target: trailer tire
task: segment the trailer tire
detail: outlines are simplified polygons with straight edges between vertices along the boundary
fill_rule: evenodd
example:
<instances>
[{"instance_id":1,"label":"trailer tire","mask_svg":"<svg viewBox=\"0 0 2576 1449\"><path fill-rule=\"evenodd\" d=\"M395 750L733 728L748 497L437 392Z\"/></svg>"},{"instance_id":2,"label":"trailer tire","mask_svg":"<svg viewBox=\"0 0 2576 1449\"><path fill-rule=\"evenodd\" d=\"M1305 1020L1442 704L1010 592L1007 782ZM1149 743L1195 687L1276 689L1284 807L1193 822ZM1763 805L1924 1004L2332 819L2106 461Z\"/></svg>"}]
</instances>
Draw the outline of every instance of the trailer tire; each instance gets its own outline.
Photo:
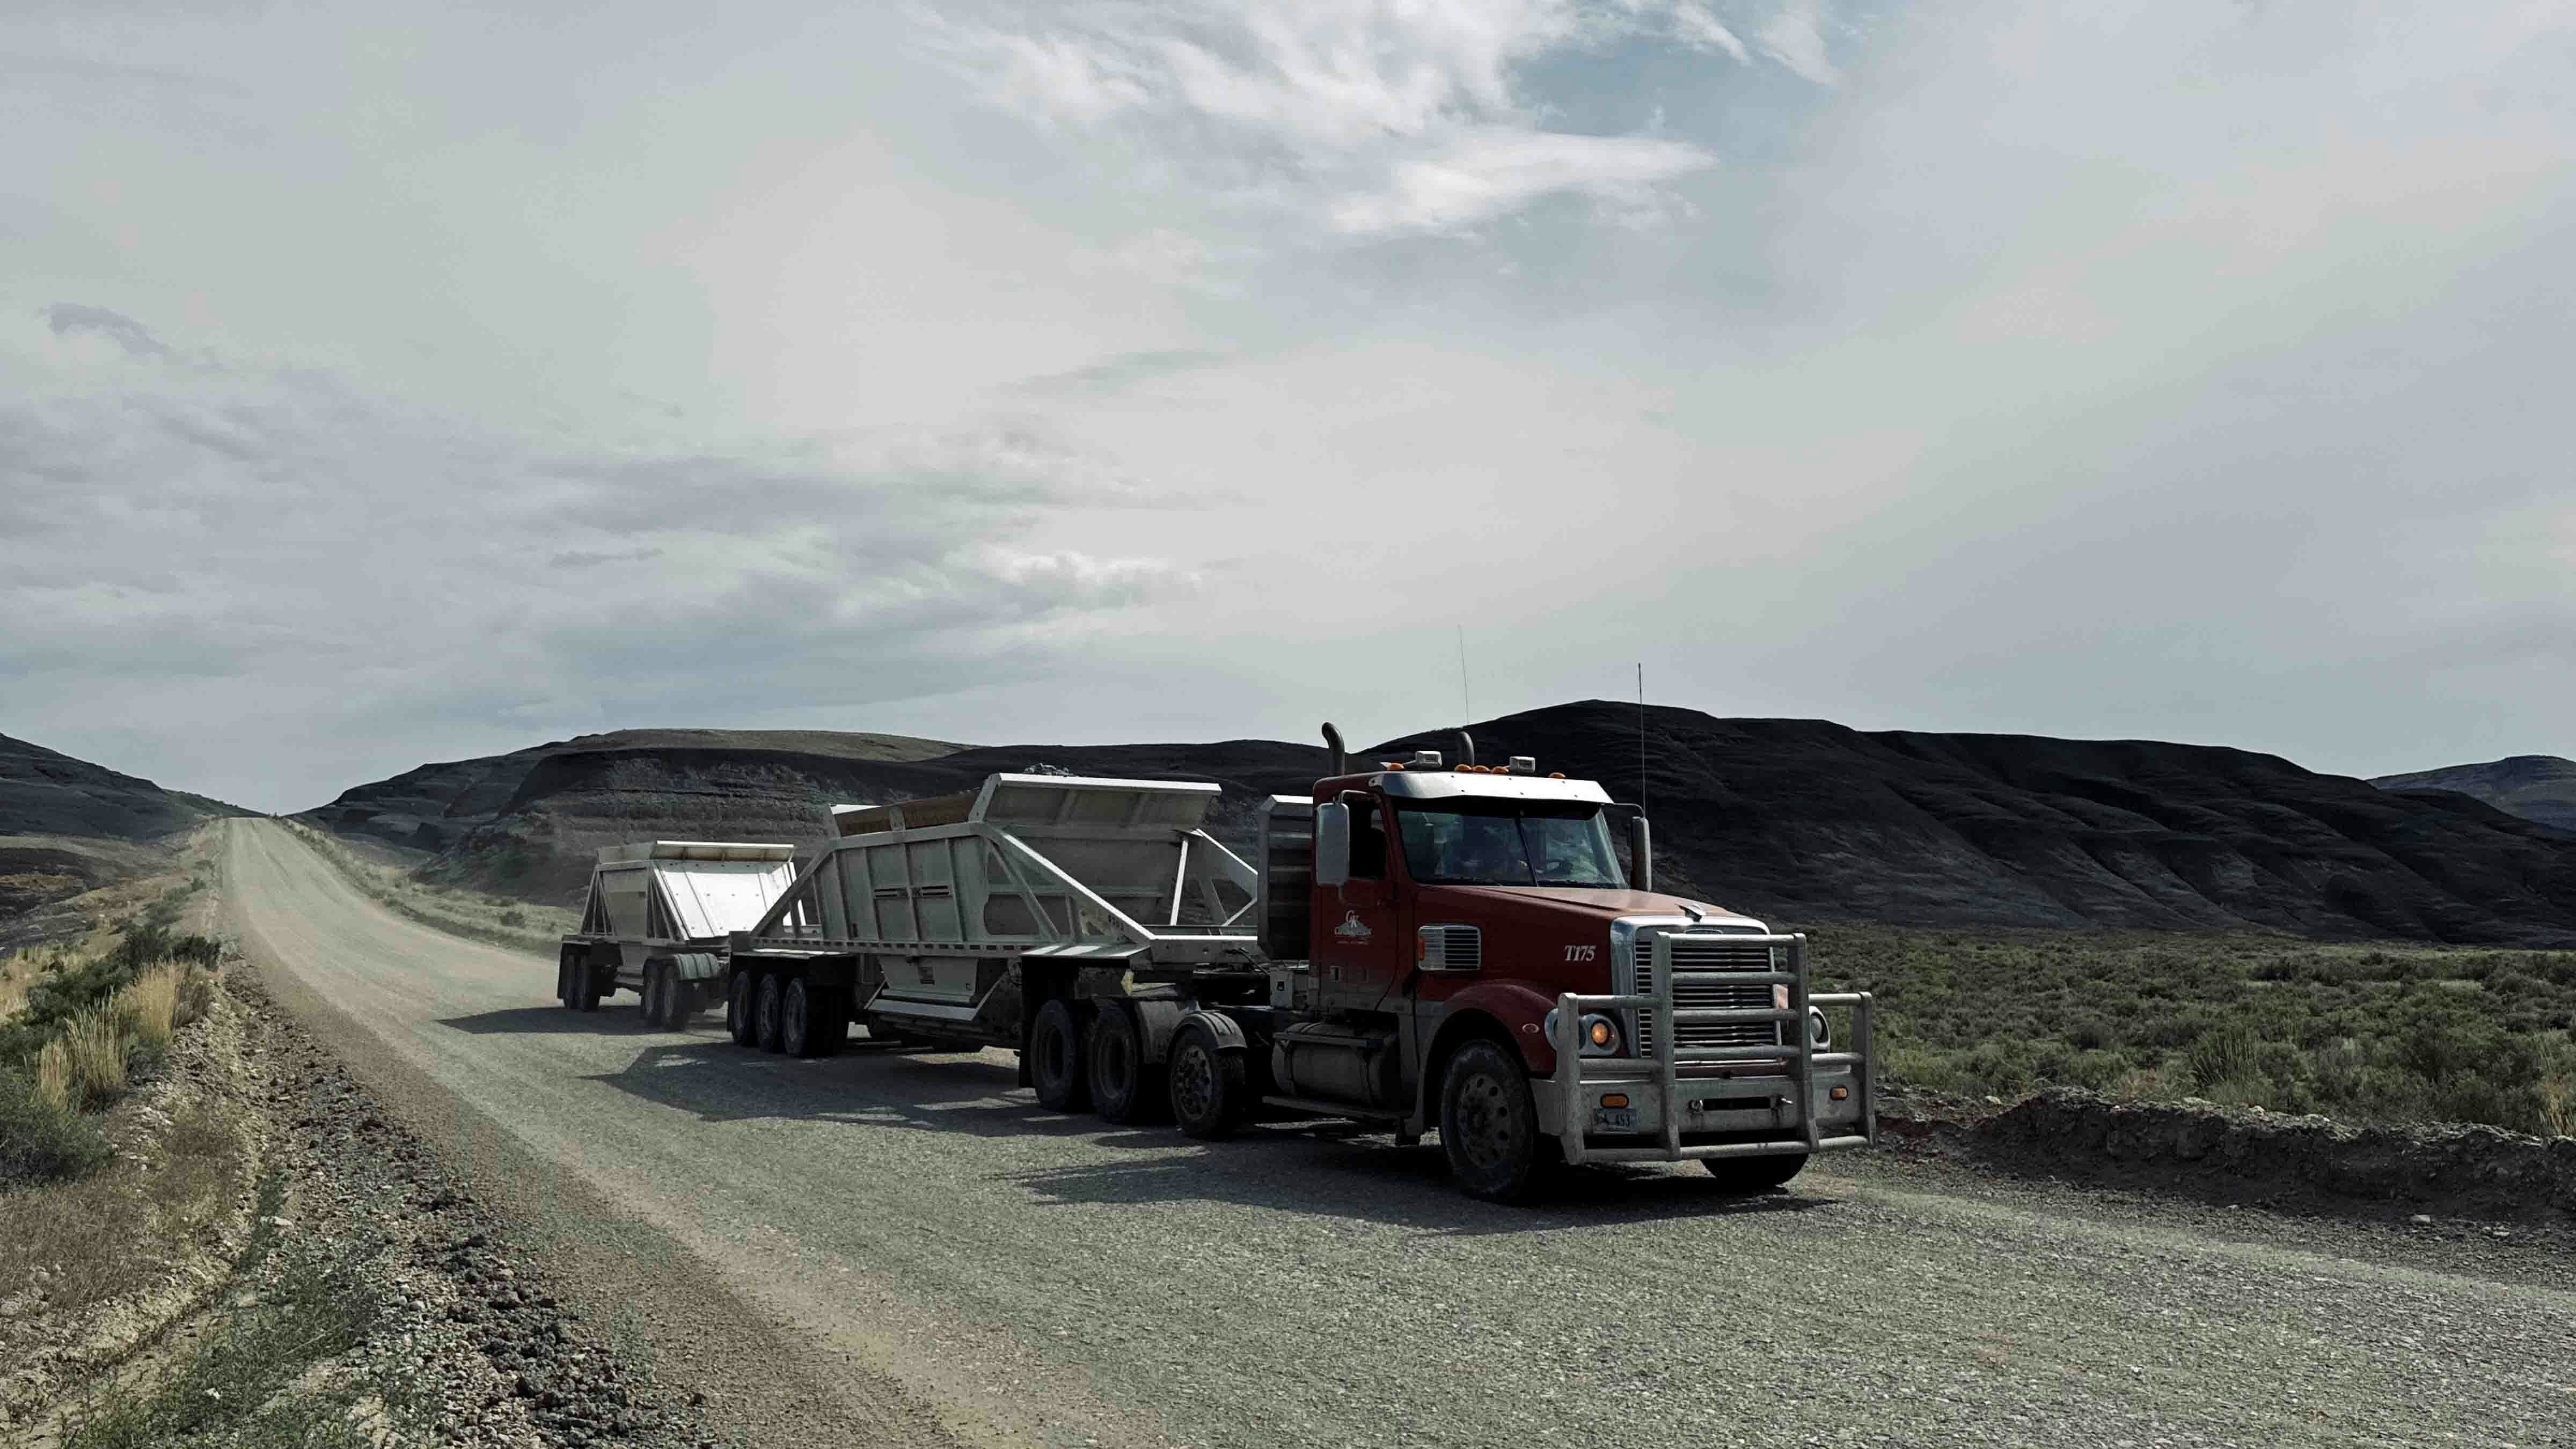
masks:
<instances>
[{"instance_id":1,"label":"trailer tire","mask_svg":"<svg viewBox=\"0 0 2576 1449\"><path fill-rule=\"evenodd\" d=\"M1784 1186L1806 1166L1811 1154L1802 1152L1791 1154L1701 1159L1702 1165L1728 1192L1746 1194L1764 1192Z\"/></svg>"},{"instance_id":2,"label":"trailer tire","mask_svg":"<svg viewBox=\"0 0 2576 1449\"><path fill-rule=\"evenodd\" d=\"M1251 1105L1244 1050L1223 1048L1208 1028L1193 1021L1182 1026L1174 1036L1168 1060L1169 1096L1174 1119L1186 1135L1203 1140L1220 1140L1232 1136L1248 1117Z\"/></svg>"},{"instance_id":3,"label":"trailer tire","mask_svg":"<svg viewBox=\"0 0 2576 1449\"><path fill-rule=\"evenodd\" d=\"M764 1052L777 1053L783 1049L782 1024L782 1007L785 983L780 972L770 971L761 974L753 1000L753 1022L756 1046Z\"/></svg>"},{"instance_id":4,"label":"trailer tire","mask_svg":"<svg viewBox=\"0 0 2576 1449\"><path fill-rule=\"evenodd\" d=\"M834 992L801 975L789 978L781 994L778 1014L780 1051L800 1059L833 1054L837 1049L834 1030L827 1022L836 1005Z\"/></svg>"},{"instance_id":5,"label":"trailer tire","mask_svg":"<svg viewBox=\"0 0 2576 1449\"><path fill-rule=\"evenodd\" d=\"M559 952L557 983L555 997L559 1004L569 1007L572 997L571 987L572 965L569 949Z\"/></svg>"},{"instance_id":6,"label":"trailer tire","mask_svg":"<svg viewBox=\"0 0 2576 1449\"><path fill-rule=\"evenodd\" d=\"M664 1029L676 1032L687 1030L692 1020L703 1005L703 983L680 979L676 966L670 970L664 1005Z\"/></svg>"},{"instance_id":7,"label":"trailer tire","mask_svg":"<svg viewBox=\"0 0 2576 1449\"><path fill-rule=\"evenodd\" d=\"M753 995L757 979L755 973L736 969L729 976L726 995L726 1030L735 1045L749 1047L757 1045L753 1024Z\"/></svg>"},{"instance_id":8,"label":"trailer tire","mask_svg":"<svg viewBox=\"0 0 2576 1449\"><path fill-rule=\"evenodd\" d=\"M1564 1163L1555 1139L1541 1132L1525 1069L1515 1052L1487 1038L1466 1043L1449 1059L1441 1095L1440 1137L1454 1180L1472 1196L1495 1202L1526 1203L1541 1195Z\"/></svg>"},{"instance_id":9,"label":"trailer tire","mask_svg":"<svg viewBox=\"0 0 2576 1449\"><path fill-rule=\"evenodd\" d=\"M604 969L586 958L571 968L571 983L572 995L569 1004L574 1011L588 1013L597 1011L603 994L599 981Z\"/></svg>"},{"instance_id":10,"label":"trailer tire","mask_svg":"<svg viewBox=\"0 0 2576 1449\"><path fill-rule=\"evenodd\" d=\"M1087 1054L1088 1077L1095 1111L1105 1120L1120 1125L1153 1122L1169 1105L1163 1066L1146 1061L1144 1034L1133 1007L1111 999L1096 1005Z\"/></svg>"},{"instance_id":11,"label":"trailer tire","mask_svg":"<svg viewBox=\"0 0 2576 1449\"><path fill-rule=\"evenodd\" d=\"M669 967L664 963L648 963L644 972L644 978L640 993L641 1000L640 1023L648 1030L660 1030L665 1024L670 983Z\"/></svg>"},{"instance_id":12,"label":"trailer tire","mask_svg":"<svg viewBox=\"0 0 2576 1449\"><path fill-rule=\"evenodd\" d=\"M1060 996L1042 1003L1031 1026L1029 1053L1030 1078L1039 1103L1053 1111L1067 1113L1082 1112L1090 1103L1083 1023L1070 1002Z\"/></svg>"}]
</instances>

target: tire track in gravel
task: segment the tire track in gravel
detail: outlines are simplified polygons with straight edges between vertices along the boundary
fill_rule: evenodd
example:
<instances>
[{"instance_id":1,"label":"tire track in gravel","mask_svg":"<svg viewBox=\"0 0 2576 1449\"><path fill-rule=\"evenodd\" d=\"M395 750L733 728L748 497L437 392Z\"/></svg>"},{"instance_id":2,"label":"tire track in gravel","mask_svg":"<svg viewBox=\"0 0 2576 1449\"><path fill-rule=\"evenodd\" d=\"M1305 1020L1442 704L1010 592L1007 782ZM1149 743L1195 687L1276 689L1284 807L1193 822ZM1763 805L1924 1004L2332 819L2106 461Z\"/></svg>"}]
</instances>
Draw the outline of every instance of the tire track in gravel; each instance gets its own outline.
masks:
<instances>
[{"instance_id":1,"label":"tire track in gravel","mask_svg":"<svg viewBox=\"0 0 2576 1449\"><path fill-rule=\"evenodd\" d=\"M561 1238L579 1276L642 1312L667 1376L695 1367L776 1443L1385 1444L1816 1442L2115 1444L2576 1443L2576 1297L2565 1260L2506 1283L2387 1259L2388 1244L2309 1225L2269 1240L2204 1220L1959 1183L1928 1192L1864 1162L1812 1168L1787 1194L1730 1200L1693 1169L1592 1170L1549 1208L1515 1211L1465 1200L1447 1187L1437 1151L1318 1131L1264 1128L1223 1146L1048 1114L1014 1084L1007 1056L850 1055L807 1063L741 1052L714 1030L644 1032L629 1000L580 1016L552 1004L552 962L445 936L376 907L279 825L227 825L228 900L245 947L291 983L282 991L446 1142L476 1158L503 1198Z\"/></svg>"}]
</instances>

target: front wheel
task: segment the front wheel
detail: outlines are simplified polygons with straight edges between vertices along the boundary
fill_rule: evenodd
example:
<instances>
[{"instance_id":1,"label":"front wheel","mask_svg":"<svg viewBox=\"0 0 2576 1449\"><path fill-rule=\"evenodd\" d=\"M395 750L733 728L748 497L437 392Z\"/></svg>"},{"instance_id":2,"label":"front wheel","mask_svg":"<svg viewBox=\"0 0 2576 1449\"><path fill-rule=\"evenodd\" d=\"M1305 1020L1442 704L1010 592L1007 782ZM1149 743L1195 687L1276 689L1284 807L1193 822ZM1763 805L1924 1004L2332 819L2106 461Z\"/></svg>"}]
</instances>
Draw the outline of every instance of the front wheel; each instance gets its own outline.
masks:
<instances>
[{"instance_id":1,"label":"front wheel","mask_svg":"<svg viewBox=\"0 0 2576 1449\"><path fill-rule=\"evenodd\" d=\"M1809 1154L1800 1152L1791 1154L1710 1158L1702 1159L1702 1166L1729 1191L1748 1194L1771 1190L1783 1186L1798 1174L1808 1162Z\"/></svg>"},{"instance_id":2,"label":"front wheel","mask_svg":"<svg viewBox=\"0 0 2576 1449\"><path fill-rule=\"evenodd\" d=\"M1453 1177L1468 1194L1491 1201L1524 1204L1540 1194L1562 1162L1555 1139L1540 1132L1526 1073L1514 1052L1489 1040L1464 1045L1450 1060L1443 1083L1440 1137Z\"/></svg>"},{"instance_id":3,"label":"front wheel","mask_svg":"<svg viewBox=\"0 0 2576 1449\"><path fill-rule=\"evenodd\" d=\"M1175 1120L1185 1135L1204 1140L1218 1140L1232 1136L1249 1114L1250 1103L1244 1050L1222 1050L1210 1029L1195 1022L1184 1025L1175 1036L1169 1058L1169 1098Z\"/></svg>"}]
</instances>

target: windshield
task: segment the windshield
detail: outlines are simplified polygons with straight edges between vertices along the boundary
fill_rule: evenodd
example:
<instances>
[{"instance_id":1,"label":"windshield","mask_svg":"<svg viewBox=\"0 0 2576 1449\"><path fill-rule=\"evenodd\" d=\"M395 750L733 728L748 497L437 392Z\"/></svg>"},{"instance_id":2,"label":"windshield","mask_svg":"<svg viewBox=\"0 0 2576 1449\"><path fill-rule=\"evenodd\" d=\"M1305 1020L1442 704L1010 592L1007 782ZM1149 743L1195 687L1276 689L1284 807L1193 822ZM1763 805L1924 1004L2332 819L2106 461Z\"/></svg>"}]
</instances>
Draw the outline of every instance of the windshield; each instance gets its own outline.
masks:
<instances>
[{"instance_id":1,"label":"windshield","mask_svg":"<svg viewBox=\"0 0 2576 1449\"><path fill-rule=\"evenodd\" d=\"M1511 801L1444 802L1439 808L1400 806L1397 813L1408 870L1417 883L1431 883L1620 888L1625 885L1600 808Z\"/></svg>"}]
</instances>

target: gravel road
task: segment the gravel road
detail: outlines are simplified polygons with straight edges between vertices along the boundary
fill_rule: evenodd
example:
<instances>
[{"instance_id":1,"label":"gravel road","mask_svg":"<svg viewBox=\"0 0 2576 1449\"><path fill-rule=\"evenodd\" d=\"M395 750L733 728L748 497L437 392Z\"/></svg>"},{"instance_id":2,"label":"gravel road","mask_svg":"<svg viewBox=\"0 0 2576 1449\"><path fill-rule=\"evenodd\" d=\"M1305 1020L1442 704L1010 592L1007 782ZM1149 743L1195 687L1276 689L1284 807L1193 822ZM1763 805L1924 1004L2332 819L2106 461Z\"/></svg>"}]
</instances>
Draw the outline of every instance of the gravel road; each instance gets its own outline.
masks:
<instances>
[{"instance_id":1,"label":"gravel road","mask_svg":"<svg viewBox=\"0 0 2576 1449\"><path fill-rule=\"evenodd\" d=\"M1448 1188L1437 1149L1316 1130L1265 1129L1219 1147L1047 1113L1014 1084L1008 1057L851 1054L807 1063L734 1049L711 1021L685 1034L641 1030L630 997L583 1016L552 1004L552 961L447 937L379 909L279 825L227 824L227 896L240 939L381 1093L501 1181L495 1192L538 1219L592 1293L624 1305L669 1375L699 1371L733 1419L767 1443L1182 1445L2219 1444L2576 1444L2576 1264L2536 1249L2501 1267L2429 1243L2420 1255L2382 1230L2259 1223L2260 1215L2142 1207L1838 1159L1764 1199L1727 1199L1696 1169L1595 1170L1561 1202L1533 1212L1476 1204Z\"/></svg>"}]
</instances>

